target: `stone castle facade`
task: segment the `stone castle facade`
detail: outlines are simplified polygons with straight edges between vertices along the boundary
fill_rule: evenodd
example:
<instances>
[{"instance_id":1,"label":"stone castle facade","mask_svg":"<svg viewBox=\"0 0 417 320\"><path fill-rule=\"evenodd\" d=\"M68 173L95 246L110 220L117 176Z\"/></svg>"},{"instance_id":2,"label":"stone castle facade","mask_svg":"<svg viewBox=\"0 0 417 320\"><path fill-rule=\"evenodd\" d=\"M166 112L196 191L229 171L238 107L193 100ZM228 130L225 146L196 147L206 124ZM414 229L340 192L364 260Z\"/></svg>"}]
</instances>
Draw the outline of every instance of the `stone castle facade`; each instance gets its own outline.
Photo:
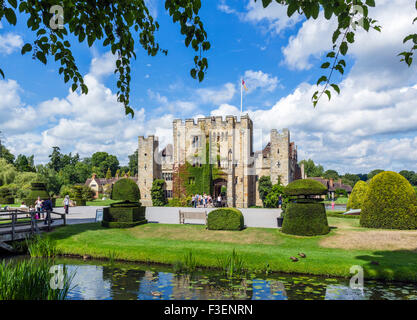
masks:
<instances>
[{"instance_id":1,"label":"stone castle facade","mask_svg":"<svg viewBox=\"0 0 417 320\"><path fill-rule=\"evenodd\" d=\"M187 162L193 166L201 166L207 159L223 173L212 182L213 197L217 197L222 187L226 187L227 193L227 206L232 207L246 208L254 205L261 206L262 202L258 192L258 181L261 176L270 176L273 185L280 181L284 186L296 179L304 178L303 169L298 166L297 149L294 143L290 141L290 133L288 129L284 129L280 132L274 129L270 133L270 141L262 151L253 152L253 123L248 115L242 115L239 122L236 116L226 116L225 121L221 116L200 118L196 122L192 119L182 120L173 120L173 145L168 145L160 152L158 138L152 135L146 137L140 136L138 143L138 183L141 194L141 201L144 206L152 206L151 191L153 179L164 179L166 183L166 193L168 198L172 197L174 188L173 183L177 168Z\"/></svg>"}]
</instances>

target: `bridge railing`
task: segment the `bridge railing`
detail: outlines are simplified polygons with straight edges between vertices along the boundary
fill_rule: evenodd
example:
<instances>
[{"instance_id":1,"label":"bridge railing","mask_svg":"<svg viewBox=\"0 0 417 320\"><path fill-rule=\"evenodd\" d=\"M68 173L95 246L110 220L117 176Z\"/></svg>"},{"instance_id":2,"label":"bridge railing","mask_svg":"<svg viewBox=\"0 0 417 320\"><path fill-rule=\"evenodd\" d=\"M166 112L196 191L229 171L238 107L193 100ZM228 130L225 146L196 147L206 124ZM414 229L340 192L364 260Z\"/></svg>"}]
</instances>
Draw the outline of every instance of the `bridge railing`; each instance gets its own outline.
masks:
<instances>
[{"instance_id":1,"label":"bridge railing","mask_svg":"<svg viewBox=\"0 0 417 320\"><path fill-rule=\"evenodd\" d=\"M64 225L66 225L66 215L63 213L51 212L51 219L35 219L36 212L31 212L25 211L18 209L9 209L0 211L0 234L11 234L12 241L14 240L17 233L22 232L30 232L31 235L36 234L40 232L40 227L39 229L38 223L46 220L47 224L47 230L51 230L51 221L57 221L62 220ZM45 214L46 217L46 211Z\"/></svg>"}]
</instances>

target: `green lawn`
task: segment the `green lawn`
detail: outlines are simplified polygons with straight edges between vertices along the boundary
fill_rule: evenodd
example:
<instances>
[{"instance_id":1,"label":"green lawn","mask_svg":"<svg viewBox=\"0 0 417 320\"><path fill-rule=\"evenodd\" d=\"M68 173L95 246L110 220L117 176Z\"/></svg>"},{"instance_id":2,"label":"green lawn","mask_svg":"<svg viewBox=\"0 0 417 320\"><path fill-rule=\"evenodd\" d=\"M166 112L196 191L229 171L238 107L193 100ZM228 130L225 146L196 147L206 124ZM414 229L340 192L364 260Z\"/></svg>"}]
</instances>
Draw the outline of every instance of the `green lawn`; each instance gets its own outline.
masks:
<instances>
[{"instance_id":1,"label":"green lawn","mask_svg":"<svg viewBox=\"0 0 417 320\"><path fill-rule=\"evenodd\" d=\"M348 200L348 197L337 197L339 198L335 199L335 204L347 204ZM326 200L322 202L326 204L331 204L332 201L330 200Z\"/></svg>"},{"instance_id":2,"label":"green lawn","mask_svg":"<svg viewBox=\"0 0 417 320\"><path fill-rule=\"evenodd\" d=\"M267 264L272 271L349 277L352 265L364 266L366 278L394 280L417 281L417 254L415 250L400 250L376 249L349 250L340 248L324 247L321 243L326 240L332 240L350 233L364 235L372 230L360 228L358 219L348 219L328 217L329 223L333 228L329 235L314 237L299 237L282 234L278 229L248 228L242 231L208 231L204 226L186 225L147 224L128 229L106 229L95 223L60 227L49 235L57 241L58 248L63 254L88 255L94 258L108 258L113 252L119 260L151 262L173 264L182 258L188 250L192 250L198 264L203 267L215 267L219 257L229 255L234 248L245 259L248 269L261 271L267 269ZM296 256L301 251L308 257L295 262L290 261L290 256ZM370 261L377 261L380 265L374 265Z\"/></svg>"}]
</instances>

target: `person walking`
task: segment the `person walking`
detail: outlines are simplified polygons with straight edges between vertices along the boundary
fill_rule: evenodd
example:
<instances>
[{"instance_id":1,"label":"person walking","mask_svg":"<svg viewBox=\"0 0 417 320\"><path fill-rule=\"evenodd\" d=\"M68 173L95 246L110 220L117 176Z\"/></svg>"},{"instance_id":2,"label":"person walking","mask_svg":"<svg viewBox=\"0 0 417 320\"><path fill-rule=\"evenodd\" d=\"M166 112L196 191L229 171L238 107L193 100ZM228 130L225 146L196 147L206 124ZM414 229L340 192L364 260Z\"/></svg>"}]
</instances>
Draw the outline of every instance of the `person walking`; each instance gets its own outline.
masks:
<instances>
[{"instance_id":1,"label":"person walking","mask_svg":"<svg viewBox=\"0 0 417 320\"><path fill-rule=\"evenodd\" d=\"M335 204L334 200L332 200L331 205L333 212L335 208Z\"/></svg>"},{"instance_id":2,"label":"person walking","mask_svg":"<svg viewBox=\"0 0 417 320\"><path fill-rule=\"evenodd\" d=\"M39 196L35 202L35 208L37 212L39 220L40 219L44 218L43 217L42 209L42 205L43 201L42 201Z\"/></svg>"},{"instance_id":3,"label":"person walking","mask_svg":"<svg viewBox=\"0 0 417 320\"><path fill-rule=\"evenodd\" d=\"M52 202L50 196L47 200L43 201L43 208L45 212L46 210L46 218L44 222L45 226L47 223L48 220L51 225L53 222L51 218L51 213L53 209L52 206Z\"/></svg>"},{"instance_id":4,"label":"person walking","mask_svg":"<svg viewBox=\"0 0 417 320\"><path fill-rule=\"evenodd\" d=\"M66 195L63 202L64 202L64 208L65 214L68 214L69 210L69 206L70 202L69 195Z\"/></svg>"},{"instance_id":5,"label":"person walking","mask_svg":"<svg viewBox=\"0 0 417 320\"><path fill-rule=\"evenodd\" d=\"M281 208L282 208L282 195L280 194L279 196L278 207Z\"/></svg>"},{"instance_id":6,"label":"person walking","mask_svg":"<svg viewBox=\"0 0 417 320\"><path fill-rule=\"evenodd\" d=\"M221 194L219 194L217 198L217 207L221 207L222 199Z\"/></svg>"}]
</instances>

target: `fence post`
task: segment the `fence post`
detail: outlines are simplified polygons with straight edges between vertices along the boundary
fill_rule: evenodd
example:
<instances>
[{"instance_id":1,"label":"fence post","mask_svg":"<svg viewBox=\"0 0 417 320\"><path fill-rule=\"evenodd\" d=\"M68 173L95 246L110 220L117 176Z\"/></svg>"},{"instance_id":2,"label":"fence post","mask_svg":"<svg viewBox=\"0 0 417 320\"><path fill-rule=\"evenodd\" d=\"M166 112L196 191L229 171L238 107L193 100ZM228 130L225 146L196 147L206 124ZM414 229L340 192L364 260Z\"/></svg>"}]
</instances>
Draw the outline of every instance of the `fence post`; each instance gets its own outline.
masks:
<instances>
[{"instance_id":1,"label":"fence post","mask_svg":"<svg viewBox=\"0 0 417 320\"><path fill-rule=\"evenodd\" d=\"M17 210L13 211L12 212L12 231L11 238L12 236L12 241L14 241L15 231L15 217Z\"/></svg>"}]
</instances>

